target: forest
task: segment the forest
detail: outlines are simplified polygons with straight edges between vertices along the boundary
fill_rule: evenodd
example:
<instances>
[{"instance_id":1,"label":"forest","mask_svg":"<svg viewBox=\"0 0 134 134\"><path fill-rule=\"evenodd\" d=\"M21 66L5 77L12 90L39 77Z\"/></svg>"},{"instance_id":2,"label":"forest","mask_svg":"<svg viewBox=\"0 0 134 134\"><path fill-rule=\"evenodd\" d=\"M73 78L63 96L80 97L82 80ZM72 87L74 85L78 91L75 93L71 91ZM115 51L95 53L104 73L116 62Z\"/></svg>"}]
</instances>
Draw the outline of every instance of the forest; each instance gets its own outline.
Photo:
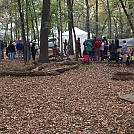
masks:
<instances>
[{"instance_id":1,"label":"forest","mask_svg":"<svg viewBox=\"0 0 134 134\"><path fill-rule=\"evenodd\" d=\"M22 39L25 45L26 46L28 41L32 39L37 39L41 49L40 60L42 62L48 62L48 45L43 45L48 43L48 37L50 36L52 37L57 36L59 40L59 43L62 42L62 33L67 30L69 30L69 39L70 43L72 39L72 29L76 26L83 30L88 32L88 37L86 38L91 38L90 33L98 38L102 38L102 36L106 36L109 40L117 36L120 38L126 38L134 36L134 1L132 0L37 0L39 1L33 0L0 0L0 38L4 40L17 40ZM56 35L56 31L58 31L58 35ZM27 47L24 48L26 52ZM73 54L73 52L70 53Z\"/></svg>"},{"instance_id":2,"label":"forest","mask_svg":"<svg viewBox=\"0 0 134 134\"><path fill-rule=\"evenodd\" d=\"M134 47L134 0L0 0L0 134L134 134ZM85 32L87 37L84 44L79 41L77 34L75 30L76 27ZM57 39L59 48L53 44L52 48L49 47L49 38ZM64 48L65 44L63 36L64 32L68 32L67 49ZM127 39L133 39L131 43L133 47L127 46ZM119 41L123 39L123 44L120 48ZM81 47L82 45L85 51L81 52ZM60 53L56 53L52 50L58 51L60 48ZM7 41L7 47L3 45ZM37 44L39 48L35 48Z\"/></svg>"}]
</instances>

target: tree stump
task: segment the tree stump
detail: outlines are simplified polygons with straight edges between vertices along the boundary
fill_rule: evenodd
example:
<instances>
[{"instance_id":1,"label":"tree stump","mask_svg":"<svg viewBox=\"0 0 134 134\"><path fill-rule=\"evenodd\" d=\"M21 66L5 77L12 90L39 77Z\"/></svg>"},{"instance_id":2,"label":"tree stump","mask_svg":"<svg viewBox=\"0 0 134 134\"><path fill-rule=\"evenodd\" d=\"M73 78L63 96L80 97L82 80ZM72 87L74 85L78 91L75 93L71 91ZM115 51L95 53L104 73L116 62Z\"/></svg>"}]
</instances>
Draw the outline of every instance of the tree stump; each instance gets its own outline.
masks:
<instances>
[{"instance_id":1,"label":"tree stump","mask_svg":"<svg viewBox=\"0 0 134 134\"><path fill-rule=\"evenodd\" d=\"M133 80L134 78L134 73L130 72L116 72L115 74L114 72L112 79L121 80Z\"/></svg>"}]
</instances>

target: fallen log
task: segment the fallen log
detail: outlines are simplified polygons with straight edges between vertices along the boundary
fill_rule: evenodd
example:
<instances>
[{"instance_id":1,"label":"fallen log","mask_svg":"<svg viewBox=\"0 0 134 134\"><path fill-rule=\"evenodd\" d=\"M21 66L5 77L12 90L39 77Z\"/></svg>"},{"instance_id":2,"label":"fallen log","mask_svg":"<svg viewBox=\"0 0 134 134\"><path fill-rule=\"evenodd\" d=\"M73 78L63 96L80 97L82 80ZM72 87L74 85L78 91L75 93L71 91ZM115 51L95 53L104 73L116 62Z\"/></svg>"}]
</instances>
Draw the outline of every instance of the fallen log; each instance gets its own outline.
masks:
<instances>
[{"instance_id":1,"label":"fallen log","mask_svg":"<svg viewBox=\"0 0 134 134\"><path fill-rule=\"evenodd\" d=\"M55 71L61 73L62 73L71 69L75 69L79 68L79 67L78 63L77 65L70 66L61 68L56 68L49 70L48 71L48 72Z\"/></svg>"},{"instance_id":2,"label":"fallen log","mask_svg":"<svg viewBox=\"0 0 134 134\"><path fill-rule=\"evenodd\" d=\"M39 71L47 67L54 65L53 63L43 63L42 65L38 66L31 70L34 71Z\"/></svg>"},{"instance_id":3,"label":"fallen log","mask_svg":"<svg viewBox=\"0 0 134 134\"><path fill-rule=\"evenodd\" d=\"M121 80L133 80L134 78L134 73L128 72L117 72L113 74L112 79Z\"/></svg>"},{"instance_id":4,"label":"fallen log","mask_svg":"<svg viewBox=\"0 0 134 134\"><path fill-rule=\"evenodd\" d=\"M46 72L38 71L39 72L25 71L6 71L4 72L0 72L0 76L46 76L47 75Z\"/></svg>"},{"instance_id":5,"label":"fallen log","mask_svg":"<svg viewBox=\"0 0 134 134\"><path fill-rule=\"evenodd\" d=\"M57 65L62 65L60 66L65 65L73 65L80 64L80 61L76 61L66 60L65 61L54 63Z\"/></svg>"},{"instance_id":6,"label":"fallen log","mask_svg":"<svg viewBox=\"0 0 134 134\"><path fill-rule=\"evenodd\" d=\"M24 76L45 76L50 75L54 76L59 75L62 73L71 69L76 69L80 66L79 65L75 65L73 66L61 68L58 68L52 69L45 71L10 71L0 72L0 76L17 76L15 77Z\"/></svg>"},{"instance_id":7,"label":"fallen log","mask_svg":"<svg viewBox=\"0 0 134 134\"><path fill-rule=\"evenodd\" d=\"M36 68L32 68L32 71L39 71L47 67L54 65L62 66L65 65L73 65L80 64L80 62L78 61L69 61L67 60L65 61L53 63L44 63L40 65L35 67Z\"/></svg>"}]
</instances>

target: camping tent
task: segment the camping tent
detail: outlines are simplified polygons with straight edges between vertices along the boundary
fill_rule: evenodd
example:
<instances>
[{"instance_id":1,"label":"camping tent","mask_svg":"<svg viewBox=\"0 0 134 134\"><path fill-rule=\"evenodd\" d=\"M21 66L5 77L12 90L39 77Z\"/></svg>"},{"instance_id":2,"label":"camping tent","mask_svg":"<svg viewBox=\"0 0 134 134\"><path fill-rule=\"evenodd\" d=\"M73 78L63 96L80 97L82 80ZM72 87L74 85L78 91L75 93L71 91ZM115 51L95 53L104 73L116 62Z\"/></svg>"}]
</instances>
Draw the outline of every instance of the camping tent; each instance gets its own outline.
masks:
<instances>
[{"instance_id":1,"label":"camping tent","mask_svg":"<svg viewBox=\"0 0 134 134\"><path fill-rule=\"evenodd\" d=\"M123 42L123 40L126 40L128 46L130 47L134 47L134 38L127 38L125 39L119 39L119 46L122 46Z\"/></svg>"},{"instance_id":2,"label":"camping tent","mask_svg":"<svg viewBox=\"0 0 134 134\"><path fill-rule=\"evenodd\" d=\"M88 33L76 27L74 27L75 32L76 36L77 39L79 36L81 45L81 50L83 53L84 48L83 43L85 40L86 38L87 40ZM62 33L62 39L64 42L65 39L69 40L69 31L65 31L67 32ZM75 52L75 47L74 34L73 36L73 44L74 50ZM73 31L72 32L73 34Z\"/></svg>"}]
</instances>

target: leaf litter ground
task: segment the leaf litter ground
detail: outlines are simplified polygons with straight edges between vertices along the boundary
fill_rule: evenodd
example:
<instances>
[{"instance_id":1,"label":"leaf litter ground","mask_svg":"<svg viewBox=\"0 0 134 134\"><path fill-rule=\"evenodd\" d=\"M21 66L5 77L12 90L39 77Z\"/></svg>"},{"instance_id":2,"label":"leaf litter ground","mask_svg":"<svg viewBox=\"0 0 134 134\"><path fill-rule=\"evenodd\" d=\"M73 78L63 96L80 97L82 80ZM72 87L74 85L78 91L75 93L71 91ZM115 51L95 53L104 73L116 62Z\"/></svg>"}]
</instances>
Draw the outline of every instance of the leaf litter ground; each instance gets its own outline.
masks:
<instances>
[{"instance_id":1,"label":"leaf litter ground","mask_svg":"<svg viewBox=\"0 0 134 134\"><path fill-rule=\"evenodd\" d=\"M116 81L111 79L112 73L118 71L124 70L133 72L134 68L116 67L111 67L106 64L96 63L98 64L86 65L81 65L78 69L74 70L70 70L60 75L56 76L23 77L0 77L0 132L2 133L15 134L19 133L20 134L134 134L134 127L131 122L134 117L134 104L130 102L123 100L119 99L118 96L128 94L134 91L134 80L126 81ZM7 62L3 61L0 65L0 70L14 70L23 69L26 67L23 63L15 61L11 62Z\"/></svg>"}]
</instances>

